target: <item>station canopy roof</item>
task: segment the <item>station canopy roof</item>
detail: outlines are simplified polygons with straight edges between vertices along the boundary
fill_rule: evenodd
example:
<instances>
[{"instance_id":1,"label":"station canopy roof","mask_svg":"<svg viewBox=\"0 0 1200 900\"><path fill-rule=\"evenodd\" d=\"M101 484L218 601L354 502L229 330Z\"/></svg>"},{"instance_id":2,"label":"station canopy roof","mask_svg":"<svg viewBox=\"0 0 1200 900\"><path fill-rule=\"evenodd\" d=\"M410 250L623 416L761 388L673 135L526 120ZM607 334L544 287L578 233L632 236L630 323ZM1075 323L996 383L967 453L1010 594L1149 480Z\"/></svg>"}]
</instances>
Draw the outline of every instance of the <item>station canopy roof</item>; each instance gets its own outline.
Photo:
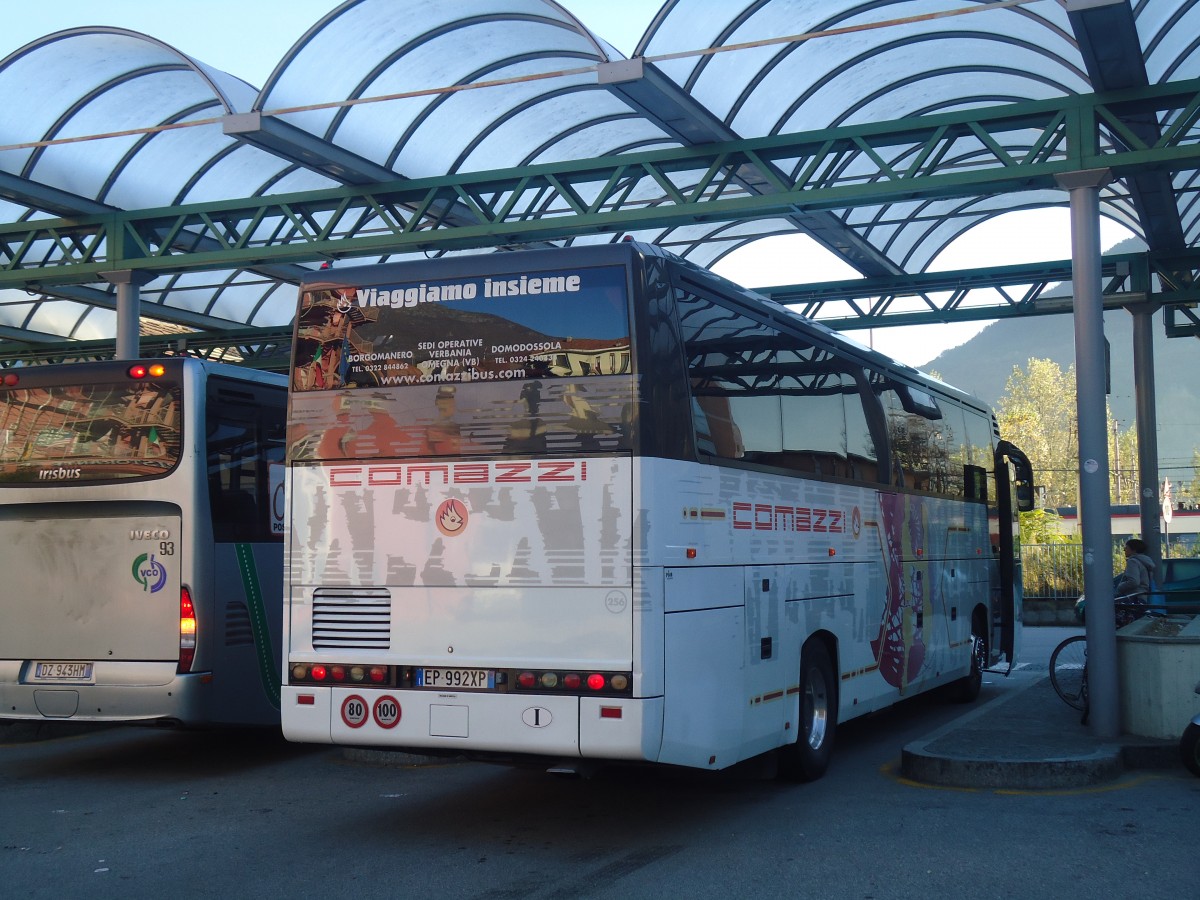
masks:
<instances>
[{"instance_id":1,"label":"station canopy roof","mask_svg":"<svg viewBox=\"0 0 1200 900\"><path fill-rule=\"evenodd\" d=\"M625 58L558 4L547 0L352 0L331 8L286 54L261 88L205 65L151 36L114 28L79 28L46 35L0 60L0 148L85 135L128 135L0 151L0 221L12 223L121 209L134 210L512 167L883 121L1200 76L1200 11L1195 0L1138 0L1132 4L950 0L666 0L635 51L655 74L638 86L599 76L595 67ZM696 224L633 234L707 266L751 240L774 234L807 232L868 276L922 272L947 244L971 226L1006 211L1066 203L1061 190L893 203L751 221ZM160 275L142 289L142 318L201 330L284 325L293 317L295 279L310 264ZM0 327L9 340L112 339L117 324L111 285L0 294ZM1101 212L1145 236L1127 185L1116 183L1102 193ZM1185 201L1193 174L1175 177L1175 203L1187 247L1196 245L1200 208ZM1114 22L1080 36L1068 8L1111 8ZM629 202L654 202L653 190L643 184ZM834 31L827 37L779 42L779 37ZM575 242L618 240L624 233L575 238ZM438 90L486 82L502 83L476 90ZM1115 73L1112 84L1096 84L1100 72ZM399 94L386 102L344 103ZM728 52L693 52L749 44ZM200 127L169 127L207 119Z\"/></svg>"}]
</instances>

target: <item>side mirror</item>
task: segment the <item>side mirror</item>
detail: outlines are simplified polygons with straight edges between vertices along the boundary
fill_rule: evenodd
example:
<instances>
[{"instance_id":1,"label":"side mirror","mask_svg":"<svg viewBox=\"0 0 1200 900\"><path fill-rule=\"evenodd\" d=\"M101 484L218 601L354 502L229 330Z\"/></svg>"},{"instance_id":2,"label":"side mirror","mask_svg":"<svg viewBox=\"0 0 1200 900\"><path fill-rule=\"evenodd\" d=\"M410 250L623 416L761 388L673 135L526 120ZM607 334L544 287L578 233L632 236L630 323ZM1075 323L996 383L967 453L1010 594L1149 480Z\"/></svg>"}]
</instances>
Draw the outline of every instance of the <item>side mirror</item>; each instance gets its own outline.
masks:
<instances>
[{"instance_id":1,"label":"side mirror","mask_svg":"<svg viewBox=\"0 0 1200 900\"><path fill-rule=\"evenodd\" d=\"M1019 448L1007 441L1002 440L997 444L995 452L997 466L1004 464L1005 457L1013 467L1015 477L1013 483L1015 489L1018 511L1027 512L1034 509L1034 480L1032 466L1028 458Z\"/></svg>"}]
</instances>

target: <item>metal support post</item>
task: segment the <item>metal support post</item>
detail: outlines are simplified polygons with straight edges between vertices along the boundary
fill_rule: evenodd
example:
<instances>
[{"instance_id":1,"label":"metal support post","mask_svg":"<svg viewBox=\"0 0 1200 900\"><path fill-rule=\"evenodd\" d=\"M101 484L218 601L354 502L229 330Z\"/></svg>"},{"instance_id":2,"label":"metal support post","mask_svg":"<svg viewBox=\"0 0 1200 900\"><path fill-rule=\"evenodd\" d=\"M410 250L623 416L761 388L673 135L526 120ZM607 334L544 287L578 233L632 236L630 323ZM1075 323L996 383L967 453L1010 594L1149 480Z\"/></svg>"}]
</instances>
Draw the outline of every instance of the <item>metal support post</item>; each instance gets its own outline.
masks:
<instances>
[{"instance_id":1,"label":"metal support post","mask_svg":"<svg viewBox=\"0 0 1200 900\"><path fill-rule=\"evenodd\" d=\"M1112 564L1113 560L1105 385L1105 354L1099 225L1099 190L1113 179L1107 169L1074 172L1058 178L1059 186L1070 192L1079 451L1080 522L1083 546L1084 590L1087 600L1086 628L1090 726L1097 737L1111 740L1120 734Z\"/></svg>"},{"instance_id":2,"label":"metal support post","mask_svg":"<svg viewBox=\"0 0 1200 900\"><path fill-rule=\"evenodd\" d=\"M126 269L102 273L102 278L107 282L116 286L116 301L117 321L115 355L115 359L136 359L140 352L140 288L154 278L152 274L134 270Z\"/></svg>"}]
</instances>

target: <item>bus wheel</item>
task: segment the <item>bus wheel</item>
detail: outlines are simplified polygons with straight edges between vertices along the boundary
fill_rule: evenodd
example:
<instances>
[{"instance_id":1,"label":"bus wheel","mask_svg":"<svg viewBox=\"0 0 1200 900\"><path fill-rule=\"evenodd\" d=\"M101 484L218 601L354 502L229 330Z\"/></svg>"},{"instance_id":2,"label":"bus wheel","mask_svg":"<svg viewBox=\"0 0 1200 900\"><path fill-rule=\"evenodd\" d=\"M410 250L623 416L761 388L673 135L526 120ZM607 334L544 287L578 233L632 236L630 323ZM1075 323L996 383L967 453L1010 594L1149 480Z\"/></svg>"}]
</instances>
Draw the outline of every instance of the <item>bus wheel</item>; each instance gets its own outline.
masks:
<instances>
[{"instance_id":1,"label":"bus wheel","mask_svg":"<svg viewBox=\"0 0 1200 900\"><path fill-rule=\"evenodd\" d=\"M1180 751L1181 759L1186 768L1195 775L1200 776L1200 724L1193 722L1186 727L1180 742Z\"/></svg>"},{"instance_id":2,"label":"bus wheel","mask_svg":"<svg viewBox=\"0 0 1200 900\"><path fill-rule=\"evenodd\" d=\"M971 638L971 666L969 674L949 684L948 688L950 698L956 702L965 703L973 702L979 695L982 687L983 674L988 656L988 652L986 639L977 633L972 633ZM975 627L974 631L981 630Z\"/></svg>"},{"instance_id":3,"label":"bus wheel","mask_svg":"<svg viewBox=\"0 0 1200 900\"><path fill-rule=\"evenodd\" d=\"M802 648L800 672L800 712L799 731L796 742L780 748L778 754L778 774L781 779L802 782L812 781L821 777L828 767L832 753L837 722L837 686L832 663L825 645L820 640L811 640Z\"/></svg>"}]
</instances>

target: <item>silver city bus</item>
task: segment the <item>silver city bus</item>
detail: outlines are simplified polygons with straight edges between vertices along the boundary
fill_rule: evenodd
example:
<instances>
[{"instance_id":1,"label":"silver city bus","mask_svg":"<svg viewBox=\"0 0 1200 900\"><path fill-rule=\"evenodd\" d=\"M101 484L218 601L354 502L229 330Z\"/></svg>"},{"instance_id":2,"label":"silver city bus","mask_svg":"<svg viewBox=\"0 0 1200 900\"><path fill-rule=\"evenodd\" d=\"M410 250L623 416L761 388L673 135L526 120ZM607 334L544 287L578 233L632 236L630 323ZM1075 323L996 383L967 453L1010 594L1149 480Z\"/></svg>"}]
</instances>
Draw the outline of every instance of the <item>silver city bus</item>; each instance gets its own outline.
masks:
<instances>
[{"instance_id":1,"label":"silver city bus","mask_svg":"<svg viewBox=\"0 0 1200 900\"><path fill-rule=\"evenodd\" d=\"M14 368L0 374L0 549L4 581L0 602L0 719L263 725L278 723L285 383L283 376L187 358Z\"/></svg>"}]
</instances>

